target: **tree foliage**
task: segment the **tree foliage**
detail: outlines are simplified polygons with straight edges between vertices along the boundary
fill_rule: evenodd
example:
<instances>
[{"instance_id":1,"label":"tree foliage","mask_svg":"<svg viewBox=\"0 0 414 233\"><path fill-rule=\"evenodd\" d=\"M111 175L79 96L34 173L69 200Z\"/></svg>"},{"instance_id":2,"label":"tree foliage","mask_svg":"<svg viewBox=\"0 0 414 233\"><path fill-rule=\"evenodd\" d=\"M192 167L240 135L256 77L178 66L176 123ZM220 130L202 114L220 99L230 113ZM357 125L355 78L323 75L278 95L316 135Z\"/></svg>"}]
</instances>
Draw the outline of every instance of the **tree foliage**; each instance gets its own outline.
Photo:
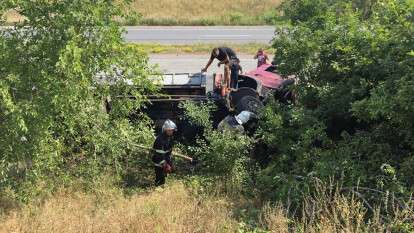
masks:
<instances>
[{"instance_id":1,"label":"tree foliage","mask_svg":"<svg viewBox=\"0 0 414 233\"><path fill-rule=\"evenodd\" d=\"M37 191L54 186L47 180L66 180L61 177L82 176L87 179L95 179L104 169L119 174L119 160L135 149L124 146L131 142L147 143L151 138L152 132L144 115L138 123L130 123L126 117L145 102L144 93L156 90L149 78L150 69L146 55L124 45L122 41L122 30L114 19L124 16L121 10L126 1L87 0L65 1L38 0L34 1L18 0L2 0L0 4L0 15L11 8L17 11L26 19L12 28L2 29L0 40L0 187L11 186L18 191L27 184L34 184L40 181L48 184L40 187ZM111 85L107 82L98 82L95 77L100 72L105 72L107 77L116 77L114 67L122 72L123 79L133 81L134 85L128 85L120 79ZM108 96L117 96L121 93L128 93L136 98L113 98L113 110L111 114L107 114L102 109L103 100Z\"/></svg>"},{"instance_id":2,"label":"tree foliage","mask_svg":"<svg viewBox=\"0 0 414 233\"><path fill-rule=\"evenodd\" d=\"M203 133L196 141L196 145L191 146L190 149L202 162L202 171L204 175L225 176L231 176L238 165L247 159L249 154L249 150L253 142L248 136L232 132L226 130L222 132L212 128L213 123L211 119L212 111L216 111L216 106L212 103L206 103L198 104L191 102L185 102L182 107L185 111L185 118L193 125L199 126L203 128Z\"/></svg>"},{"instance_id":3,"label":"tree foliage","mask_svg":"<svg viewBox=\"0 0 414 233\"><path fill-rule=\"evenodd\" d=\"M269 104L264 111L261 130L259 134L265 141L271 162L261 173L260 186L264 194L270 198L285 198L289 195L301 195L311 189L312 181L316 179L328 180L334 178L349 187L362 186L394 192L398 195L409 195L413 190L414 181L412 176L414 135L413 115L414 77L414 26L413 22L414 8L412 1L388 0L372 1L366 9L357 8L358 2L344 1L294 0L285 5L286 14L291 18L293 26L278 30L272 46L277 50L274 61L278 65L279 71L286 75L295 74L299 82L296 89L298 100L296 106L282 106L277 103Z\"/></svg>"}]
</instances>

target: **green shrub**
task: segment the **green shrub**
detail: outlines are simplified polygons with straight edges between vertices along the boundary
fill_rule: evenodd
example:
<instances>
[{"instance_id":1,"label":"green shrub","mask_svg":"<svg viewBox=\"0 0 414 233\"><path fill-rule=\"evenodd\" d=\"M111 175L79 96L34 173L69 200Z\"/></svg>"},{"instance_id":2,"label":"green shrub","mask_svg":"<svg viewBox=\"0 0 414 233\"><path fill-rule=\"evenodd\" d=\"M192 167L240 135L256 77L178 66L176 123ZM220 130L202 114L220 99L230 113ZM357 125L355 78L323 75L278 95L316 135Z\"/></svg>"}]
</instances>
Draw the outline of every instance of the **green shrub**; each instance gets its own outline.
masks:
<instances>
[{"instance_id":1,"label":"green shrub","mask_svg":"<svg viewBox=\"0 0 414 233\"><path fill-rule=\"evenodd\" d=\"M299 82L295 89L298 96L296 106L284 106L272 101L266 108L259 133L265 144L270 164L261 171L259 185L267 198L280 199L299 200L313 190L309 182L315 179L329 180L334 179L349 187L360 186L390 192L398 196L408 196L414 191L407 167L411 164L414 138L413 110L414 82L413 78L414 50L412 13L414 8L408 1L382 0L366 6L367 10L359 10L358 4L341 1L299 0L286 2L285 13L293 22L293 26L277 29L277 36L273 43L278 71L285 75L294 74Z\"/></svg>"},{"instance_id":2,"label":"green shrub","mask_svg":"<svg viewBox=\"0 0 414 233\"><path fill-rule=\"evenodd\" d=\"M247 172L247 168L249 159L249 154L253 141L248 136L227 131L220 132L212 128L213 124L211 118L211 114L215 109L214 103L198 104L191 102L187 102L182 105L185 111L185 116L192 124L203 127L203 135L197 141L197 145L192 146L188 149L198 158L202 161L202 166L199 171L204 175L222 178L225 177L225 183L228 189L227 191L236 192L246 185L249 179Z\"/></svg>"},{"instance_id":3,"label":"green shrub","mask_svg":"<svg viewBox=\"0 0 414 233\"><path fill-rule=\"evenodd\" d=\"M245 16L244 17L243 13L237 12L231 12L229 15L229 19L232 24L237 23L242 21Z\"/></svg>"},{"instance_id":4,"label":"green shrub","mask_svg":"<svg viewBox=\"0 0 414 233\"><path fill-rule=\"evenodd\" d=\"M132 12L130 15L129 13L125 19L125 23L124 24L128 26L133 26L138 25L142 18L142 15L136 12Z\"/></svg>"},{"instance_id":5,"label":"green shrub","mask_svg":"<svg viewBox=\"0 0 414 233\"><path fill-rule=\"evenodd\" d=\"M126 119L132 111L141 107L146 102L144 93L157 91L149 77L148 57L144 54L123 44L121 27L113 19L121 15L121 8L112 1L102 1L98 3L87 1L64 2L60 1L39 1L33 2L4 0L0 2L0 14L12 8L18 9L28 20L16 25L16 29L10 28L2 30L0 38L0 67L0 132L0 190L7 187L13 189L21 200L27 200L34 195L48 192L55 189L59 185L70 183L72 178L81 177L92 182L103 173L110 173L118 177L123 171L121 161L131 153L143 154L132 147L128 148L124 145L133 142L147 143L152 140L152 131L148 120L143 115L138 123L132 123ZM113 85L106 83L99 84L94 77L101 71L105 71L109 75L115 75L113 65L124 71L124 77L134 82L135 88L120 81ZM113 98L113 111L109 114L102 110L102 102L109 96L118 96L123 93L128 93L136 98Z\"/></svg>"},{"instance_id":6,"label":"green shrub","mask_svg":"<svg viewBox=\"0 0 414 233\"><path fill-rule=\"evenodd\" d=\"M277 12L276 10L269 10L271 11L267 11L259 18L266 24L271 25L275 25L278 20L280 17Z\"/></svg>"}]
</instances>

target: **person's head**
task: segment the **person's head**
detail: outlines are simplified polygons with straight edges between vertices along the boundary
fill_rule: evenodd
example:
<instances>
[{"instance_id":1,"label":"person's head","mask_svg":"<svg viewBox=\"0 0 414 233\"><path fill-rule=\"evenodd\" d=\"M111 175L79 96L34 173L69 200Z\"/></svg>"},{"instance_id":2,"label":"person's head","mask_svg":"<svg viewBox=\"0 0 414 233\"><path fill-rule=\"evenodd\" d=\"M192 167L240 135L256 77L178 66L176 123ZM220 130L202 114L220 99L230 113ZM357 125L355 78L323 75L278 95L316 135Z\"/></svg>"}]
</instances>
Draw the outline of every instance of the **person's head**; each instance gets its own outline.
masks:
<instances>
[{"instance_id":1,"label":"person's head","mask_svg":"<svg viewBox=\"0 0 414 233\"><path fill-rule=\"evenodd\" d=\"M217 57L219 54L219 50L217 47L212 50L212 55L213 53L214 57Z\"/></svg>"},{"instance_id":2,"label":"person's head","mask_svg":"<svg viewBox=\"0 0 414 233\"><path fill-rule=\"evenodd\" d=\"M235 59L236 64L240 64L240 62L239 58L235 58L234 61Z\"/></svg>"},{"instance_id":3,"label":"person's head","mask_svg":"<svg viewBox=\"0 0 414 233\"><path fill-rule=\"evenodd\" d=\"M177 131L177 127L175 123L172 121L168 119L164 122L164 123L162 127L162 132L168 136L173 136L174 132Z\"/></svg>"},{"instance_id":4,"label":"person's head","mask_svg":"<svg viewBox=\"0 0 414 233\"><path fill-rule=\"evenodd\" d=\"M259 48L258 53L263 53L264 52L263 48Z\"/></svg>"}]
</instances>

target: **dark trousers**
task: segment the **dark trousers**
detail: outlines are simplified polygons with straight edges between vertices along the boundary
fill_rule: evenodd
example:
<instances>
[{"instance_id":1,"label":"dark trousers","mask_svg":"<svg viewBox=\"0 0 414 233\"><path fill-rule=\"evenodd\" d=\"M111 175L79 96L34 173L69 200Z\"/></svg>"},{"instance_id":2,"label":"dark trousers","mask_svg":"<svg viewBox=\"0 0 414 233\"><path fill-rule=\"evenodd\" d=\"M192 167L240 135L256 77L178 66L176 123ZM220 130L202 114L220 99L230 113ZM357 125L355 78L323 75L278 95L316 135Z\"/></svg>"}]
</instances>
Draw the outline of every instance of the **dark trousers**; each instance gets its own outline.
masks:
<instances>
[{"instance_id":1,"label":"dark trousers","mask_svg":"<svg viewBox=\"0 0 414 233\"><path fill-rule=\"evenodd\" d=\"M234 89L237 89L238 81L238 73L233 73L232 71L231 76L230 87Z\"/></svg>"},{"instance_id":2,"label":"dark trousers","mask_svg":"<svg viewBox=\"0 0 414 233\"><path fill-rule=\"evenodd\" d=\"M230 87L234 89L236 89L238 85L238 81L239 71L240 71L239 66L238 66L234 64L232 64L230 68L231 70L231 74Z\"/></svg>"},{"instance_id":3,"label":"dark trousers","mask_svg":"<svg viewBox=\"0 0 414 233\"><path fill-rule=\"evenodd\" d=\"M157 167L156 166L154 167L155 171L155 176L156 174L155 181L155 185L158 186L165 184L165 180L166 174L164 172L163 168Z\"/></svg>"}]
</instances>

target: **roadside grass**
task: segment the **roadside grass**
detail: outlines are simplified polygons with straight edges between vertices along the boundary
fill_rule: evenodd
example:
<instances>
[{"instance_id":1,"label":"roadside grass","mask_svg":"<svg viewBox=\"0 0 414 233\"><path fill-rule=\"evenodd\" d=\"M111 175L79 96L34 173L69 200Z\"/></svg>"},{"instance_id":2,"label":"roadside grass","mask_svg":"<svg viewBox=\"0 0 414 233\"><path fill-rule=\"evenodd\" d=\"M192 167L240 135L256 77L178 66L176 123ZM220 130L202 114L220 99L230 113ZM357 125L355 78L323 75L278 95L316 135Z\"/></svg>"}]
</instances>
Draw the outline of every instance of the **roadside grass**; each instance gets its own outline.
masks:
<instances>
[{"instance_id":1,"label":"roadside grass","mask_svg":"<svg viewBox=\"0 0 414 233\"><path fill-rule=\"evenodd\" d=\"M241 0L225 1L205 0L201 1L183 0L162 0L158 1L142 0L133 0L131 6L124 11L136 13L136 17L130 17L124 22L120 22L124 25L141 25L174 26L179 25L188 26L193 25L202 26L225 25L238 25L242 26L253 25L267 25L284 24L285 20L282 13L277 9L283 0ZM6 13L5 18L6 24L12 24L21 20L21 16L15 11L12 10Z\"/></svg>"},{"instance_id":2,"label":"roadside grass","mask_svg":"<svg viewBox=\"0 0 414 233\"><path fill-rule=\"evenodd\" d=\"M231 16L223 16L207 18L188 18L184 19L164 17L165 18L143 18L132 21L126 22L123 24L128 25L158 26L247 26L270 25L284 25L288 23L283 16L277 16L277 13L270 11L263 14L264 15L254 16L246 16L242 13L238 12L230 15Z\"/></svg>"},{"instance_id":3,"label":"roadside grass","mask_svg":"<svg viewBox=\"0 0 414 233\"><path fill-rule=\"evenodd\" d=\"M10 213L2 219L0 217L0 232L18 232L47 233L58 232L62 233L77 232L140 232L235 232L237 224L231 217L230 205L223 199L203 199L192 196L182 183L174 183L164 189L154 190L150 193L136 194L127 197L119 191L107 190L105 199L97 199L94 195L76 192L59 192L39 205L28 205L21 209Z\"/></svg>"},{"instance_id":4,"label":"roadside grass","mask_svg":"<svg viewBox=\"0 0 414 233\"><path fill-rule=\"evenodd\" d=\"M414 216L413 203L405 203L405 209L397 209L390 213L381 205L377 206L372 213L368 213L368 209L364 206L364 202L355 195L344 195L340 191L331 190L332 186L321 187L315 196L310 196L304 200L296 215L292 215L281 203L258 205L258 201L224 193L215 186L217 192L199 192L196 187L177 181L171 180L164 189L148 189L144 192L126 195L121 189L113 187L107 187L96 193L84 193L75 189L60 191L43 201L25 205L15 209L0 217L0 233L7 232L40 232L45 233L58 232L62 233L79 232L188 232L337 232L410 232L414 231L412 220Z\"/></svg>"},{"instance_id":5,"label":"roadside grass","mask_svg":"<svg viewBox=\"0 0 414 233\"><path fill-rule=\"evenodd\" d=\"M132 43L128 45L135 49L142 51L149 54L203 54L210 53L213 48L218 46L218 44L206 44L202 43L198 44L182 45L168 45L153 43L148 43L138 44ZM259 48L264 48L268 54L272 54L276 51L269 45L259 43L237 44L233 44L229 43L227 44L223 44L219 45L220 46L226 46L232 48L236 53L243 54L252 54L252 57L256 53Z\"/></svg>"},{"instance_id":6,"label":"roadside grass","mask_svg":"<svg viewBox=\"0 0 414 233\"><path fill-rule=\"evenodd\" d=\"M274 24L281 15L276 8L281 4L281 0L239 0L227 1L205 0L201 1L185 0L163 0L157 1L139 0L135 0L132 5L134 10L142 14L141 24L146 25L257 25Z\"/></svg>"}]
</instances>

